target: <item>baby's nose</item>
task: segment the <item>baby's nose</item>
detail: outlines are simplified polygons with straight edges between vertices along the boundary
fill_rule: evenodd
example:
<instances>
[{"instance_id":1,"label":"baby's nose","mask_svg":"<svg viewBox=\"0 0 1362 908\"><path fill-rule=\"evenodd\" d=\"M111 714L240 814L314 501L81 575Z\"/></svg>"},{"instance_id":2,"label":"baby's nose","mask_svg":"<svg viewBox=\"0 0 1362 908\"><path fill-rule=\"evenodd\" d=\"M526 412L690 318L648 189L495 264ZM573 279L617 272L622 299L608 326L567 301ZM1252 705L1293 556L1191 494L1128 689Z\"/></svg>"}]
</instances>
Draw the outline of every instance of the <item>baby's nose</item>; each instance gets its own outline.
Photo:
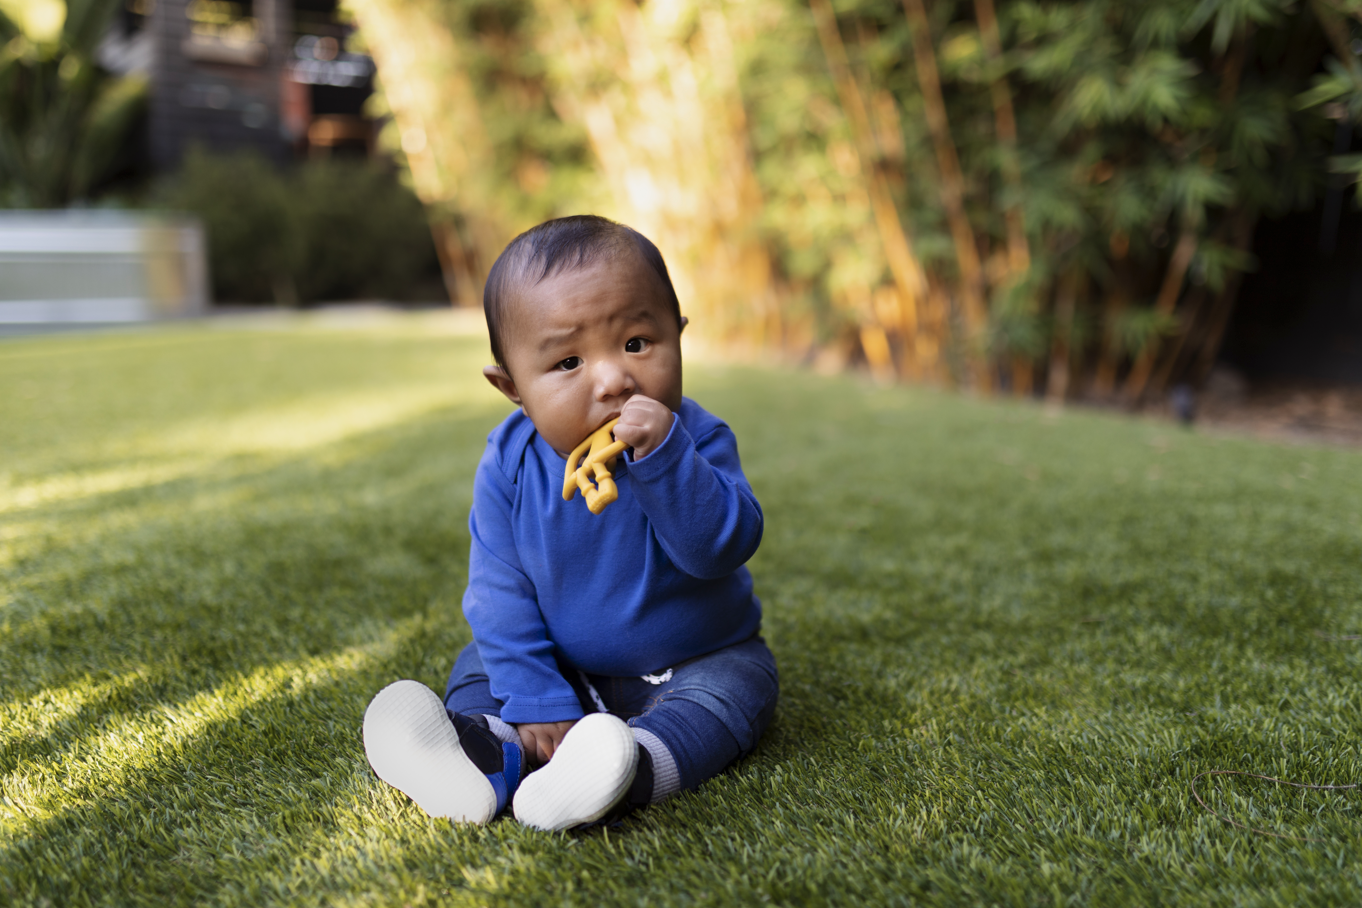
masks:
<instances>
[{"instance_id":1,"label":"baby's nose","mask_svg":"<svg viewBox=\"0 0 1362 908\"><path fill-rule=\"evenodd\" d=\"M596 372L596 398L602 400L632 394L636 388L631 373L621 364L607 360L599 363Z\"/></svg>"}]
</instances>

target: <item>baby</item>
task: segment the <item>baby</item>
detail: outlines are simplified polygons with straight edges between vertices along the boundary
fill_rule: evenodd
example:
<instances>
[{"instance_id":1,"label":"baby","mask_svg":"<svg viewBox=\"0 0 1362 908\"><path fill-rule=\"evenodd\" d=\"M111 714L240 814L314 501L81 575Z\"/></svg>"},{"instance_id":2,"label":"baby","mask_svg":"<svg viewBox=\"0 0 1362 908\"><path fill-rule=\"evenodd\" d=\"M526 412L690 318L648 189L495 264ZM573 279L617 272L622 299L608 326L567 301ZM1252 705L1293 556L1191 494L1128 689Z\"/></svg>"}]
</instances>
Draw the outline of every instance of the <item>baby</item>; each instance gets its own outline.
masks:
<instances>
[{"instance_id":1,"label":"baby","mask_svg":"<svg viewBox=\"0 0 1362 908\"><path fill-rule=\"evenodd\" d=\"M735 436L726 424L682 395L681 331L687 326L661 254L649 240L627 227L593 215L547 221L516 238L493 264L483 301L494 361L483 375L519 408L491 433L474 482L469 579L462 606L474 639L457 657L443 699L416 681L397 681L375 696L364 718L367 757L377 776L407 794L429 815L486 824L510 803L518 821L554 831L611 819L701 784L753 749L774 713L779 688L773 656L759 635L761 610L746 566L762 539L763 513L741 469ZM613 436L630 447L613 468L619 498L594 515L580 497L564 499L565 458L592 432L618 416Z\"/></svg>"}]
</instances>

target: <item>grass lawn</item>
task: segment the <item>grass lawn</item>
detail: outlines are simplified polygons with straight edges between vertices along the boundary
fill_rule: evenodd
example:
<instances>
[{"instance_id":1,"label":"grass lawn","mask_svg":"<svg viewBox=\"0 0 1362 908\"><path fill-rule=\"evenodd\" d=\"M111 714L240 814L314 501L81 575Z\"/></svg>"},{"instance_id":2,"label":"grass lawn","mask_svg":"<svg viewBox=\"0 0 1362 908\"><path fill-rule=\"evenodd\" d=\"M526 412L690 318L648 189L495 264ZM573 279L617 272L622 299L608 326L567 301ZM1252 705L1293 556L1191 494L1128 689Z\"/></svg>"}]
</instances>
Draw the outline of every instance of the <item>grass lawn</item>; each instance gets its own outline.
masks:
<instances>
[{"instance_id":1,"label":"grass lawn","mask_svg":"<svg viewBox=\"0 0 1362 908\"><path fill-rule=\"evenodd\" d=\"M765 540L752 565L783 682L780 709L759 750L727 774L603 833L546 835L505 820L477 829L432 820L368 772L359 732L365 704L387 682L409 676L439 688L468 633L459 606L466 570L471 479L486 434L509 409L480 379L486 344L413 317L347 330L304 322L263 329L199 326L0 342L0 903L7 905L382 905L999 904L1357 905L1362 899L1362 792L1303 792L1232 776L1202 782L1214 806L1244 823L1317 842L1273 839L1230 827L1196 806L1188 783L1203 770L1239 769L1307 782L1362 783L1362 639L1362 556L1362 451L1262 444L1096 413L1046 414L1041 408L778 370L691 365L686 392L731 423L767 518Z\"/></svg>"}]
</instances>

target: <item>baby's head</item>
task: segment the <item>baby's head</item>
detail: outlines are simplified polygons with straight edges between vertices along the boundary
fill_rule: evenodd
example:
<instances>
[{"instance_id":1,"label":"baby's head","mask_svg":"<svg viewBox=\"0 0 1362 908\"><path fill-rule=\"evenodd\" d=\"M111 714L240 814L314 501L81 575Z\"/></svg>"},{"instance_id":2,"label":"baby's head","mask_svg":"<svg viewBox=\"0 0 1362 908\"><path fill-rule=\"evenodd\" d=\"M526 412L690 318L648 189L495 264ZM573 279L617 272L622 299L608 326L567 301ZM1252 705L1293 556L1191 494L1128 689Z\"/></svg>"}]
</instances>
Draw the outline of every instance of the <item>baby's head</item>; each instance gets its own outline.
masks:
<instances>
[{"instance_id":1,"label":"baby's head","mask_svg":"<svg viewBox=\"0 0 1362 908\"><path fill-rule=\"evenodd\" d=\"M565 455L599 426L616 416L630 396L641 395L659 401L675 412L681 404L682 372L679 340L686 323L660 251L649 240L630 228L597 216L574 216L545 222L513 240L494 263L484 290L484 307L495 365L483 369L488 380L514 402L522 406L540 434L556 450Z\"/></svg>"}]
</instances>

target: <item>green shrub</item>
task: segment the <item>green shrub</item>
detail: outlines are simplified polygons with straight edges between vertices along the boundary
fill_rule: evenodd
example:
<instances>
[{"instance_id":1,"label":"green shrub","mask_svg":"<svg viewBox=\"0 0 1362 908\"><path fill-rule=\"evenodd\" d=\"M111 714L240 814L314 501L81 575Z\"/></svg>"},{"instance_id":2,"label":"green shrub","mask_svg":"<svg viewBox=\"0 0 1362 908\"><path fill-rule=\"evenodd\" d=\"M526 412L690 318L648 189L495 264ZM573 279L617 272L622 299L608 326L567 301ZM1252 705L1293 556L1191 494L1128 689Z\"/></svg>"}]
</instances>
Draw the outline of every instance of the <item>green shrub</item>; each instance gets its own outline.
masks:
<instances>
[{"instance_id":1,"label":"green shrub","mask_svg":"<svg viewBox=\"0 0 1362 908\"><path fill-rule=\"evenodd\" d=\"M219 155L191 150L179 172L156 193L156 204L196 214L206 225L214 300L219 302L292 304L351 299L409 300L440 293L438 265L421 202L390 172L374 162L350 160L310 162L286 169L277 168L253 151Z\"/></svg>"},{"instance_id":2,"label":"green shrub","mask_svg":"<svg viewBox=\"0 0 1362 908\"><path fill-rule=\"evenodd\" d=\"M158 204L195 214L203 221L207 232L209 265L214 299L220 302L261 302L286 298L288 283L294 273L299 239L291 221L288 186L284 177L258 154L245 152L229 156L213 156L196 149L189 152L180 171L157 196Z\"/></svg>"},{"instance_id":3,"label":"green shrub","mask_svg":"<svg viewBox=\"0 0 1362 908\"><path fill-rule=\"evenodd\" d=\"M294 217L301 243L294 281L302 300L365 299L410 299L421 279L439 271L423 207L417 198L389 172L369 163L341 159L307 164L295 172L290 186Z\"/></svg>"}]
</instances>

